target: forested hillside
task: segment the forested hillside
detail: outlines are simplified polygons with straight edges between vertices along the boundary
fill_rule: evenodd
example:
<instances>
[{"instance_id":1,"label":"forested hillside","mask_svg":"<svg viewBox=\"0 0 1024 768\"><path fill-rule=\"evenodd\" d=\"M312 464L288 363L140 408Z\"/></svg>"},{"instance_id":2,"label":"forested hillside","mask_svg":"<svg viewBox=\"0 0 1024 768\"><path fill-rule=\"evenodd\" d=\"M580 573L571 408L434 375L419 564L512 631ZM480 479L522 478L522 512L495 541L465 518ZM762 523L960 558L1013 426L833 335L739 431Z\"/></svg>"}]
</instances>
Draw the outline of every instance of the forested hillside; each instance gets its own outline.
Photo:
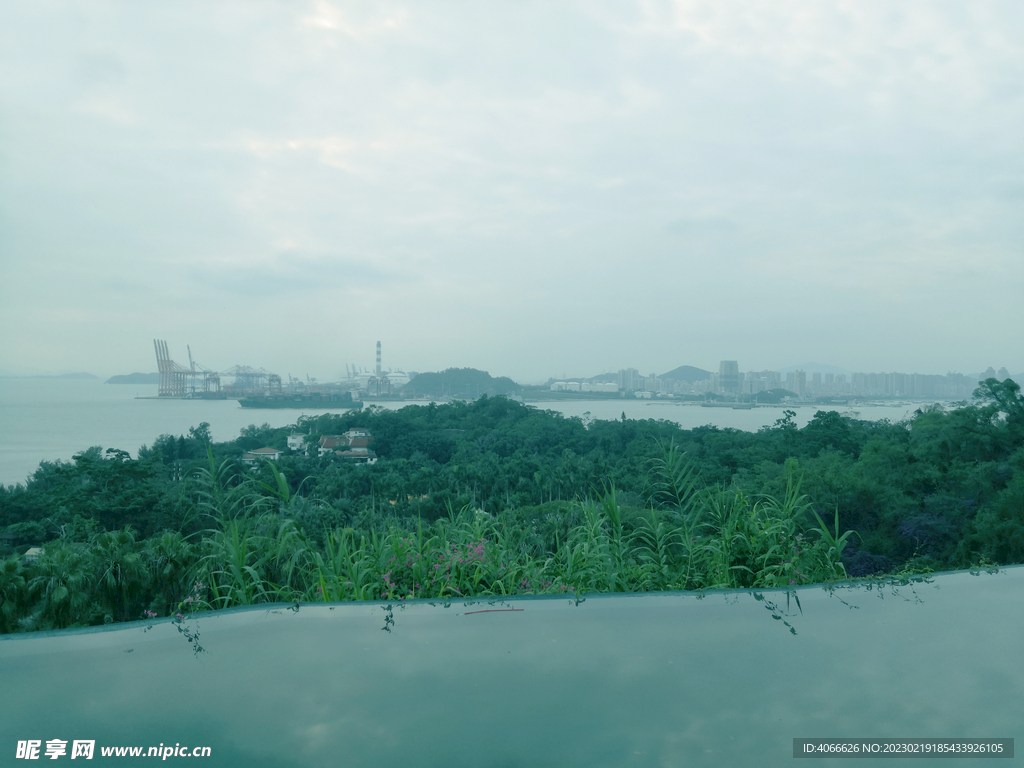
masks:
<instances>
[{"instance_id":1,"label":"forested hillside","mask_svg":"<svg viewBox=\"0 0 1024 768\"><path fill-rule=\"evenodd\" d=\"M706 427L687 431L666 421L570 419L499 397L391 410L377 408L303 419L293 428L248 427L234 442L212 444L206 424L182 436L162 435L134 460L121 448L89 448L67 463L43 463L26 484L0 489L0 532L7 532L6 552L0 552L1 629L8 632L183 614L201 608L284 600L387 599L460 595L788 586L896 571L958 568L1024 562L1024 400L1015 382L988 379L968 405L923 408L911 422L863 422L822 410L801 430L789 416L756 433ZM378 462L357 464L332 453L319 458L317 440L357 428L370 431ZM264 446L285 450L279 462L242 463L242 454ZM286 451L286 437L295 430L307 435L305 451ZM21 555L30 547L43 546L34 564Z\"/></svg>"},{"instance_id":2,"label":"forested hillside","mask_svg":"<svg viewBox=\"0 0 1024 768\"><path fill-rule=\"evenodd\" d=\"M432 373L419 373L401 390L410 396L463 397L475 398L484 395L503 395L521 391L523 387L507 377L492 377L488 372L470 368L451 368L442 372Z\"/></svg>"}]
</instances>

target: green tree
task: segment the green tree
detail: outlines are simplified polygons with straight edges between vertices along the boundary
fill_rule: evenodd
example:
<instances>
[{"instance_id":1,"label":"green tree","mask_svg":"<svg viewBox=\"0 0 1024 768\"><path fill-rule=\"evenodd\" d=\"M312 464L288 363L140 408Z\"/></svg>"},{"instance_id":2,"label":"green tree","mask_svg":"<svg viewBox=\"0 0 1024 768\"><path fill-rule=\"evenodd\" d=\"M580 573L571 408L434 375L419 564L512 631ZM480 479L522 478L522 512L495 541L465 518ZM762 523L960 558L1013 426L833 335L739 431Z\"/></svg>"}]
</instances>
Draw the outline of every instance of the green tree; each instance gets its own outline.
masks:
<instances>
[{"instance_id":1,"label":"green tree","mask_svg":"<svg viewBox=\"0 0 1024 768\"><path fill-rule=\"evenodd\" d=\"M94 576L86 546L58 540L47 545L43 554L33 568L34 574L29 583L30 595L35 601L33 614L28 618L28 625L34 629L60 629L75 626L89 626L100 613L100 607L95 603L93 594Z\"/></svg>"},{"instance_id":2,"label":"green tree","mask_svg":"<svg viewBox=\"0 0 1024 768\"><path fill-rule=\"evenodd\" d=\"M180 534L182 533L167 531L145 542L144 557L151 581L150 599L150 610L166 616L174 613L178 605L188 596L193 584L192 573L198 562L197 548Z\"/></svg>"},{"instance_id":3,"label":"green tree","mask_svg":"<svg viewBox=\"0 0 1024 768\"><path fill-rule=\"evenodd\" d=\"M0 633L9 633L14 631L17 625L17 620L27 612L28 606L28 597L26 573L20 556L14 555L0 561Z\"/></svg>"},{"instance_id":4,"label":"green tree","mask_svg":"<svg viewBox=\"0 0 1024 768\"><path fill-rule=\"evenodd\" d=\"M104 622L125 621L137 617L142 609L142 599L150 585L148 572L140 544L136 541L134 531L129 527L120 530L104 532L95 538L90 549L96 581L95 585L104 610Z\"/></svg>"}]
</instances>

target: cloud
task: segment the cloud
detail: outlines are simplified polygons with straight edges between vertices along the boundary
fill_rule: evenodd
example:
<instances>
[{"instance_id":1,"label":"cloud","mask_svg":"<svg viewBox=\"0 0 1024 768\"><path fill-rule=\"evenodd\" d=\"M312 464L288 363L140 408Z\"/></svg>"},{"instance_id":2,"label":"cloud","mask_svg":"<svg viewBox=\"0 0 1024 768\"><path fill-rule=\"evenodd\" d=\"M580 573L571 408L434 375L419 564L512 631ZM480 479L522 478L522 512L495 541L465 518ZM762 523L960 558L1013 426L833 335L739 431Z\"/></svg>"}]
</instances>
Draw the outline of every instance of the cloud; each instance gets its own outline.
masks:
<instances>
[{"instance_id":1,"label":"cloud","mask_svg":"<svg viewBox=\"0 0 1024 768\"><path fill-rule=\"evenodd\" d=\"M340 32L351 38L362 40L399 29L406 23L407 13L401 9L381 12L378 8L367 12L366 8L354 9L350 4L332 3L325 0L318 0L313 5L312 11L301 18L300 22L303 27Z\"/></svg>"},{"instance_id":2,"label":"cloud","mask_svg":"<svg viewBox=\"0 0 1024 768\"><path fill-rule=\"evenodd\" d=\"M688 215L677 218L666 226L666 230L674 235L691 236L718 236L731 234L739 231L740 227L736 221L728 217L712 214L710 215Z\"/></svg>"},{"instance_id":3,"label":"cloud","mask_svg":"<svg viewBox=\"0 0 1024 768\"><path fill-rule=\"evenodd\" d=\"M134 126L139 124L140 120L135 111L115 97L82 98L71 107L76 111L122 126Z\"/></svg>"},{"instance_id":4,"label":"cloud","mask_svg":"<svg viewBox=\"0 0 1024 768\"><path fill-rule=\"evenodd\" d=\"M258 297L280 299L305 296L318 303L323 293L331 293L335 301L345 302L353 291L370 286L377 287L399 281L399 277L370 262L337 254L313 254L290 251L279 254L271 260L259 262L223 264L204 269L193 268L190 279L198 292L216 294L220 293L242 297Z\"/></svg>"},{"instance_id":5,"label":"cloud","mask_svg":"<svg viewBox=\"0 0 1024 768\"><path fill-rule=\"evenodd\" d=\"M959 364L947 358L1015 346L1009 329L1024 323L1020 302L1022 129L1024 125L1024 18L1017 2L986 1L959 7L920 2L663 2L454 6L442 3L248 2L138 6L119 14L57 0L49 5L0 5L0 318L13 325L30 311L38 323L10 344L25 364L60 346L60 318L72 317L83 338L101 338L114 302L161 336L229 329L255 309L280 318L281 349L312 360L319 348L303 337L311 306L369 347L380 333L392 333L391 348L429 369L431 356L464 366L480 354L494 370L542 379L562 366L552 349L571 350L579 365L671 368L691 360L630 358L676 347L679 333L706 340L711 360L741 355L752 324L820 327L823 312L853 318L861 305L864 338L880 338L891 318L934 315L937 305L1000 306L1000 322L970 326L977 341L960 350L922 334L905 340L943 368ZM63 346L67 368L81 368L77 343ZM822 357L785 346L785 359Z\"/></svg>"}]
</instances>

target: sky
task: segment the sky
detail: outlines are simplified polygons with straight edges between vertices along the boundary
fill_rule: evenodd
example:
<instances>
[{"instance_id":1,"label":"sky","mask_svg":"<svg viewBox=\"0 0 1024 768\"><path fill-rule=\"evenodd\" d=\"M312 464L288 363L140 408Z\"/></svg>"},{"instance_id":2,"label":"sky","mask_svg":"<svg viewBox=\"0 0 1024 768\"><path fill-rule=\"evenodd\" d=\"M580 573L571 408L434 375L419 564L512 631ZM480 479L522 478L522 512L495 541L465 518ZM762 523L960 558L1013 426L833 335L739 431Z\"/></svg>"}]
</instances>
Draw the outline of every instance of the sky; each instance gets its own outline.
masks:
<instances>
[{"instance_id":1,"label":"sky","mask_svg":"<svg viewBox=\"0 0 1024 768\"><path fill-rule=\"evenodd\" d=\"M738 360L741 370L773 369L813 361L850 370L937 373L1024 368L1024 8L1019 0L930 1L532 2L361 2L9 0L0 5L0 324L0 374L17 375L86 371L99 375L157 370L152 339L166 339L173 358L222 371L239 364L328 381L344 375L346 363L371 368L379 339L385 368L418 372L470 366L525 382L633 368L660 374L683 364L716 370L721 359Z\"/></svg>"}]
</instances>

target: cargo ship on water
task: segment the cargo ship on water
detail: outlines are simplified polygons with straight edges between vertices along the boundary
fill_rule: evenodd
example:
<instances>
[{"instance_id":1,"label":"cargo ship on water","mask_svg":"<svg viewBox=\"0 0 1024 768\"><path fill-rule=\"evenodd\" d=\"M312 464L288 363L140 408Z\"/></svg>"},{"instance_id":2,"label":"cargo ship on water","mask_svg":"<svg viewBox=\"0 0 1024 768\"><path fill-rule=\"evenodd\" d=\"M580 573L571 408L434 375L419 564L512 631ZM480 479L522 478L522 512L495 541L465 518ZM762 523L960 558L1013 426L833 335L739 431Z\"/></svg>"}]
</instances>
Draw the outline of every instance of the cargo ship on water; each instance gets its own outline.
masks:
<instances>
[{"instance_id":1,"label":"cargo ship on water","mask_svg":"<svg viewBox=\"0 0 1024 768\"><path fill-rule=\"evenodd\" d=\"M299 409L357 409L362 407L363 403L359 400L355 400L349 390L344 392L316 393L287 393L256 395L238 399L240 406L244 408L267 409L294 408Z\"/></svg>"},{"instance_id":2,"label":"cargo ship on water","mask_svg":"<svg viewBox=\"0 0 1024 768\"><path fill-rule=\"evenodd\" d=\"M236 400L243 409L358 409L364 407L363 399L384 400L404 400L399 390L410 381L410 376L400 371L383 371L381 364L381 341L377 342L375 370L371 373L346 364L346 378L339 382L317 384L316 379L307 375L305 383L289 374L286 383L279 374L241 365L219 372L208 369L196 363L188 347L189 363L187 367L172 360L166 341L154 339L158 370L158 395L155 399L173 399ZM233 382L222 387L222 377L233 377Z\"/></svg>"}]
</instances>

